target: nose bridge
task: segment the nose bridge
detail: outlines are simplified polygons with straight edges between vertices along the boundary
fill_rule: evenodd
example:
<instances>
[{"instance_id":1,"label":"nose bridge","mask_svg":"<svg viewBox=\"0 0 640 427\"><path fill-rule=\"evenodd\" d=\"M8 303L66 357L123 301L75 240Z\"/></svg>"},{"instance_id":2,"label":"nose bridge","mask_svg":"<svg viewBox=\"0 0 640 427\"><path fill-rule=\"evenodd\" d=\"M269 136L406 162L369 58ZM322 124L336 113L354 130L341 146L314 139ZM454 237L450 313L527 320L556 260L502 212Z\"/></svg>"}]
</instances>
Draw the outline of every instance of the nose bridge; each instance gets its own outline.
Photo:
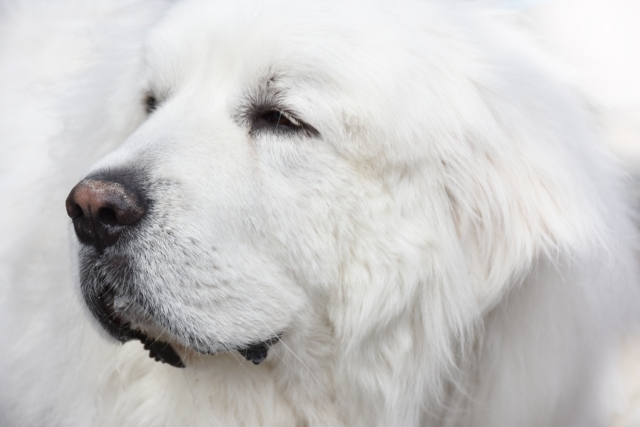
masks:
<instances>
[{"instance_id":1,"label":"nose bridge","mask_svg":"<svg viewBox=\"0 0 640 427\"><path fill-rule=\"evenodd\" d=\"M213 179L220 173L233 167L236 161L242 158L248 149L248 134L236 120L234 113L224 101L203 93L196 94L191 90L186 91L168 102L164 110L159 110L156 117L151 116L138 135L131 136L139 140L124 148L136 153L129 155L138 163L143 163L154 178L164 178L182 181L198 174Z\"/></svg>"},{"instance_id":2,"label":"nose bridge","mask_svg":"<svg viewBox=\"0 0 640 427\"><path fill-rule=\"evenodd\" d=\"M173 115L164 115L157 117L163 110L154 113L134 131L118 146L92 166L89 178L114 171L110 177L118 180L118 176L126 176L130 178L133 172L148 174L159 157L159 153L165 151L171 147L173 137L176 133L176 128L182 127Z\"/></svg>"},{"instance_id":3,"label":"nose bridge","mask_svg":"<svg viewBox=\"0 0 640 427\"><path fill-rule=\"evenodd\" d=\"M234 115L233 106L228 104L228 96L222 88L216 96L212 95L213 86L199 86L195 83L184 87L168 99L162 101L157 110L153 112L143 124L131 134L123 144L96 164L87 179L112 181L125 185L133 182L146 184L134 186L142 191L151 191L151 184L159 181L178 183L201 181L204 176L213 184L225 183L225 177L231 173L247 173L235 171L250 161L252 147L247 133ZM106 173L117 169L118 173Z\"/></svg>"},{"instance_id":4,"label":"nose bridge","mask_svg":"<svg viewBox=\"0 0 640 427\"><path fill-rule=\"evenodd\" d=\"M239 105L234 105L232 101L242 99L242 94L236 92L240 87L237 74L221 73L219 69L203 66L189 71L189 79L181 82L180 86L163 98L159 97L157 107L126 140L123 144L96 165L98 169L115 165L121 165L143 161L153 166L154 161L158 163L169 158L168 153L179 156L186 153L199 151L207 147L228 141L224 136L230 129L238 128L237 118ZM195 144L191 141L206 139L205 144Z\"/></svg>"}]
</instances>

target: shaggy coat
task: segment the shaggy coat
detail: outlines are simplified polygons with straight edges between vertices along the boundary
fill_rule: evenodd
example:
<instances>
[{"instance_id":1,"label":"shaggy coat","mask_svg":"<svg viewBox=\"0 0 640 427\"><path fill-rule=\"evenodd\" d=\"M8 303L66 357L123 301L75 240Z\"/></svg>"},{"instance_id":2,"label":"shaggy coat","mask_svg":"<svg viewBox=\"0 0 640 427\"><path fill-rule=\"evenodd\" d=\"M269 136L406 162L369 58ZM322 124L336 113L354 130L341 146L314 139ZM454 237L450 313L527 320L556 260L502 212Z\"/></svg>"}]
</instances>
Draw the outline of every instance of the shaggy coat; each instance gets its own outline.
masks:
<instances>
[{"instance_id":1,"label":"shaggy coat","mask_svg":"<svg viewBox=\"0 0 640 427\"><path fill-rule=\"evenodd\" d=\"M636 234L617 168L598 134L593 109L552 64L515 28L514 18L476 5L447 1L269 1L95 2L68 1L63 11L43 2L37 7L8 3L2 28L30 62L14 63L16 88L6 87L0 106L7 131L2 135L1 222L6 225L0 245L0 424L10 426L225 426L564 427L605 426L609 411L607 373L616 341L637 300ZM62 205L71 188L86 176L135 185L145 203L144 217L107 247L79 241ZM167 362L169 345L186 369L153 362L137 339L120 346L104 330L116 322L128 322L125 337L167 343L155 355ZM52 49L46 52L27 43L30 34L40 34ZM265 341L266 361L248 355L247 348ZM63 18L71 11L81 18L74 25Z\"/></svg>"}]
</instances>

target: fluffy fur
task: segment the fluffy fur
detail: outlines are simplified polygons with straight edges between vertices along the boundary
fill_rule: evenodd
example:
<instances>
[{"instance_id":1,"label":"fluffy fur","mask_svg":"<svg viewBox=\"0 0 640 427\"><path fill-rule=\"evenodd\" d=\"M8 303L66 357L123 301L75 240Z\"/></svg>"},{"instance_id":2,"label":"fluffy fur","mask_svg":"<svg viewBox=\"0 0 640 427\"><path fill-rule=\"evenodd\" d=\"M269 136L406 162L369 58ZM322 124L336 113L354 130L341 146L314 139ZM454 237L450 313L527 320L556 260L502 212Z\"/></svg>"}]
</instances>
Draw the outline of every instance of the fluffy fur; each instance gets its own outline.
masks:
<instances>
[{"instance_id":1,"label":"fluffy fur","mask_svg":"<svg viewBox=\"0 0 640 427\"><path fill-rule=\"evenodd\" d=\"M90 61L48 76L65 90L35 92L43 107L34 118L40 127L12 122L13 135L31 131L32 141L3 138L3 222L1 310L0 421L10 426L445 426L450 427L603 426L608 415L606 374L616 340L637 301L636 234L615 165L601 143L589 106L512 26L510 18L475 5L436 1L217 2L189 0L175 4L126 2L93 6L110 18L76 52L94 52ZM62 208L67 191L87 173L126 168L143 172L152 208L134 236L100 254L76 241ZM103 334L80 298L80 285L97 286L99 276L117 288L129 317L149 333L175 344L188 367L182 371L150 360L137 341L118 346ZM260 366L249 365L233 349L283 333ZM266 108L285 112L306 128L255 128L256 117ZM25 118L30 110L5 101L1 109ZM149 93L158 100L157 110L147 115L143 104ZM23 80L32 84L43 71L35 70ZM66 128L56 136L58 122Z\"/></svg>"}]
</instances>

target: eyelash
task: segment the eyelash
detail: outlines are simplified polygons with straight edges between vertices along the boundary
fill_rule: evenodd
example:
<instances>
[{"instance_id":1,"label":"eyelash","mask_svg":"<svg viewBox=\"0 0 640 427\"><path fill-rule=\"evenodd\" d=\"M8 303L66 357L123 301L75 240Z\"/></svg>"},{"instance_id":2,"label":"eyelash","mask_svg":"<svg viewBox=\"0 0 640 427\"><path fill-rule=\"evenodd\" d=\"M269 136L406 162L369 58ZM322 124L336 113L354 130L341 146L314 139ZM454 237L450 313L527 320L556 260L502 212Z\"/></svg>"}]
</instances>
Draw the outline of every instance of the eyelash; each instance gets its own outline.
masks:
<instances>
[{"instance_id":1,"label":"eyelash","mask_svg":"<svg viewBox=\"0 0 640 427\"><path fill-rule=\"evenodd\" d=\"M259 121L263 121L275 126L276 127L283 126L287 127L300 128L301 124L289 114L281 110L276 110L274 109L265 111L256 115L254 122Z\"/></svg>"},{"instance_id":2,"label":"eyelash","mask_svg":"<svg viewBox=\"0 0 640 427\"><path fill-rule=\"evenodd\" d=\"M150 114L157 109L158 103L157 99L152 95L148 94L145 99L144 102L146 113Z\"/></svg>"},{"instance_id":3,"label":"eyelash","mask_svg":"<svg viewBox=\"0 0 640 427\"><path fill-rule=\"evenodd\" d=\"M310 136L319 136L318 132L311 126L301 121L293 114L283 109L270 107L254 108L255 113L249 115L250 119L250 134L258 134L262 132L298 134L301 133Z\"/></svg>"}]
</instances>

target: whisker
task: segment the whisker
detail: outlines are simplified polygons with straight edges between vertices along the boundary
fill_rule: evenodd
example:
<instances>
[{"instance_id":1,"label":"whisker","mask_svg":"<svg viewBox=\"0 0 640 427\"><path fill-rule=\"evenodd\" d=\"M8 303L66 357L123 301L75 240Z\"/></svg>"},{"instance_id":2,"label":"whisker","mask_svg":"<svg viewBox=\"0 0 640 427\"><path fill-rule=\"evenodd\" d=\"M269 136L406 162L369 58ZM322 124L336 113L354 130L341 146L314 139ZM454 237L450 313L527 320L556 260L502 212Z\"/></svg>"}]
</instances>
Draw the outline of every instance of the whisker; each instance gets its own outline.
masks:
<instances>
[{"instance_id":1,"label":"whisker","mask_svg":"<svg viewBox=\"0 0 640 427\"><path fill-rule=\"evenodd\" d=\"M283 341L281 337L279 340L288 351L306 368L311 375L313 377L315 377L313 373L303 361L286 345L284 341ZM262 319L258 319L274 334L272 335L277 336L277 335Z\"/></svg>"},{"instance_id":2,"label":"whisker","mask_svg":"<svg viewBox=\"0 0 640 427\"><path fill-rule=\"evenodd\" d=\"M243 368L248 375L249 372L246 367L243 360L238 359L238 358L235 353L235 350L228 347L229 346L223 343L223 342L218 335L214 332L214 335L216 335L217 341L222 344L223 348L228 352L232 354L232 355L236 360ZM226 301L224 302L228 302L228 301L225 295L223 293L222 298Z\"/></svg>"},{"instance_id":3,"label":"whisker","mask_svg":"<svg viewBox=\"0 0 640 427\"><path fill-rule=\"evenodd\" d=\"M198 401L193 391L189 382L186 374L186 370L183 369L182 372L189 389L193 399L194 404L198 402Z\"/></svg>"}]
</instances>

